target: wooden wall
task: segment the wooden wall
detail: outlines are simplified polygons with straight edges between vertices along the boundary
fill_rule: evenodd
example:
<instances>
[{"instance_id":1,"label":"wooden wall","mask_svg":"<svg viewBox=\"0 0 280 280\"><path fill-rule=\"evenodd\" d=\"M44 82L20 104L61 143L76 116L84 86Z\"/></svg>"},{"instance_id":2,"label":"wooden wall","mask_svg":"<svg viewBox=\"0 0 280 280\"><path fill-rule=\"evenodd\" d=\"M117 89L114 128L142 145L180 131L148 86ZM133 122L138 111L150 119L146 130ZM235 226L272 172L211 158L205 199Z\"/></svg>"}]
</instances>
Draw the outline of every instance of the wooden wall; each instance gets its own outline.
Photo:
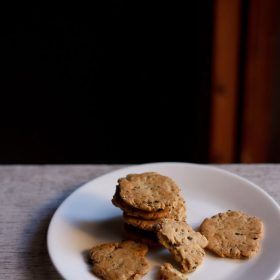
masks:
<instances>
[{"instance_id":1,"label":"wooden wall","mask_svg":"<svg viewBox=\"0 0 280 280\"><path fill-rule=\"evenodd\" d=\"M212 79L212 97L211 132L209 157L211 162L259 162L280 161L280 155L272 158L271 153L271 142L277 148L280 144L272 140L273 130L277 122L273 113L273 101L278 93L275 84L277 72L276 67L276 60L280 49L278 42L280 26L279 15L280 17L279 1L275 0L263 1L259 0L249 1L232 1L214 0L214 27Z\"/></svg>"}]
</instances>

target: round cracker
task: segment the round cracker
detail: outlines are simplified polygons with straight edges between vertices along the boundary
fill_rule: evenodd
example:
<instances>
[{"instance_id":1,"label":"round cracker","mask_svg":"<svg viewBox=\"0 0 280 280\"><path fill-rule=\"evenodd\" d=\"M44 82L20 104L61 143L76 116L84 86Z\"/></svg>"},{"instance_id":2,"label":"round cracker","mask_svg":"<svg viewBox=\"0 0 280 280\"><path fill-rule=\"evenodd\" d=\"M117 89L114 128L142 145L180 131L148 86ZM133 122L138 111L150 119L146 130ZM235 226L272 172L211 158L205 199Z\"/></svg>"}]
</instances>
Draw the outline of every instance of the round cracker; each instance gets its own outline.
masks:
<instances>
[{"instance_id":1,"label":"round cracker","mask_svg":"<svg viewBox=\"0 0 280 280\"><path fill-rule=\"evenodd\" d=\"M122 200L127 204L135 208L146 211L150 211L152 212L164 209L169 206L172 206L174 203L180 190L176 183L170 178L159 174L154 172L146 172L148 173L136 174L130 174L125 177L118 180L119 186L119 194Z\"/></svg>"},{"instance_id":2,"label":"round cracker","mask_svg":"<svg viewBox=\"0 0 280 280\"><path fill-rule=\"evenodd\" d=\"M114 196L113 195L112 203L117 207L123 210L126 214L130 216L144 218L142 219L155 220L161 218L167 217L169 214L169 210L170 209L166 208L165 209L152 212L141 210L139 210L125 203L126 202L122 200L119 194L119 189L118 187Z\"/></svg>"},{"instance_id":3,"label":"round cracker","mask_svg":"<svg viewBox=\"0 0 280 280\"><path fill-rule=\"evenodd\" d=\"M204 220L200 227L200 232L208 238L209 243L207 248L219 256L224 257L238 259L246 257L248 258L258 253L260 246L260 241L263 237L264 231L263 223L259 218L237 211L230 211L230 210L224 213L220 213L210 218Z\"/></svg>"}]
</instances>

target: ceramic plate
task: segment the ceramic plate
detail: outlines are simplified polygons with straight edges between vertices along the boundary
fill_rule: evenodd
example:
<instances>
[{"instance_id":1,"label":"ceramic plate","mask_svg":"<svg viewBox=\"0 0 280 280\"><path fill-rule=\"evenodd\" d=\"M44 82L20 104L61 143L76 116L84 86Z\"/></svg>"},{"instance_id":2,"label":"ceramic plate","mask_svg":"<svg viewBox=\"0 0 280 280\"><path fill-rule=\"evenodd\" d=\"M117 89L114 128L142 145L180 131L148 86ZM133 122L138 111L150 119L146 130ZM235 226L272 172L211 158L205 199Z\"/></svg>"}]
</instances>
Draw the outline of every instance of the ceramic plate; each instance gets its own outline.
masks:
<instances>
[{"instance_id":1,"label":"ceramic plate","mask_svg":"<svg viewBox=\"0 0 280 280\"><path fill-rule=\"evenodd\" d=\"M270 196L257 186L249 181L231 173L212 167L200 165L180 163L154 163L135 166L115 171L93 180L79 188L68 197L57 210L51 221L48 232L47 241L49 253L53 263L60 274L67 280L75 280L79 279L88 280L98 279L90 271L90 267L87 262L87 252L92 246L105 242L120 241L123 237L122 211L112 205L111 200L115 190L117 179L130 173L140 173L148 171L155 171L173 178L180 186L187 204L188 222L196 229L204 219L225 210L240 210L259 217L265 222L265 237L262 243L261 253L249 260L238 260L224 259L208 254L203 264L194 272L188 275L190 280L207 279L226 280L270 280L275 279L279 271L280 263L280 209L278 205ZM149 252L148 258L152 266L151 272L142 279L156 279L156 274L159 264L172 259L166 249Z\"/></svg>"}]
</instances>

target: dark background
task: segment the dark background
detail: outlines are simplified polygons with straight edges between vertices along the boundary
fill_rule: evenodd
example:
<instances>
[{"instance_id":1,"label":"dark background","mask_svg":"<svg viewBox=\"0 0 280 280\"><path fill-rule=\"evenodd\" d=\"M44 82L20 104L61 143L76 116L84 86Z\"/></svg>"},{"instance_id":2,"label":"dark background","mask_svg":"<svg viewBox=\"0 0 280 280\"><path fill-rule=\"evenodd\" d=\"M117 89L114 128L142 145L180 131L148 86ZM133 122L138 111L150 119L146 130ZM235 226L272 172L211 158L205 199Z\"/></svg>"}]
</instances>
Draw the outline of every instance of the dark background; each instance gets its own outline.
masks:
<instances>
[{"instance_id":1,"label":"dark background","mask_svg":"<svg viewBox=\"0 0 280 280\"><path fill-rule=\"evenodd\" d=\"M1 108L0 163L135 163L155 161L177 161L208 162L209 115L212 20L212 1L199 1L187 7L172 2L165 4L139 2L135 3L120 1L102 1L102 4L90 6L75 5L62 7L36 6L29 7L25 5L2 9L4 20L2 63Z\"/></svg>"}]
</instances>

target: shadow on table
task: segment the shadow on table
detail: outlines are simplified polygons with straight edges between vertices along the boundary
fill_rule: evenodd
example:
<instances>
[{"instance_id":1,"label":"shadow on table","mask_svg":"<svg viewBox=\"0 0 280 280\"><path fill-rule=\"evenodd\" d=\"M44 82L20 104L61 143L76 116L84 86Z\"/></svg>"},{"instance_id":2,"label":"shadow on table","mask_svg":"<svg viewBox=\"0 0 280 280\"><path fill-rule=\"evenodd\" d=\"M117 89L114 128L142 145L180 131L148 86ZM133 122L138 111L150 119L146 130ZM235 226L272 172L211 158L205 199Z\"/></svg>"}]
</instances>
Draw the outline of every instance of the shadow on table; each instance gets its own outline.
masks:
<instances>
[{"instance_id":1,"label":"shadow on table","mask_svg":"<svg viewBox=\"0 0 280 280\"><path fill-rule=\"evenodd\" d=\"M36 215L33 216L32 219L25 229L25 234L22 235L26 238L20 242L26 242L21 246L24 247L24 252L21 254L27 254L23 257L21 257L21 261L23 260L26 262L23 264L18 264L24 266L29 279L54 280L62 280L63 278L58 274L50 260L47 249L46 239L48 227L51 219L55 211L62 201L79 186L71 187L70 188L57 196L48 203L44 205L42 202L42 208L36 211Z\"/></svg>"}]
</instances>

